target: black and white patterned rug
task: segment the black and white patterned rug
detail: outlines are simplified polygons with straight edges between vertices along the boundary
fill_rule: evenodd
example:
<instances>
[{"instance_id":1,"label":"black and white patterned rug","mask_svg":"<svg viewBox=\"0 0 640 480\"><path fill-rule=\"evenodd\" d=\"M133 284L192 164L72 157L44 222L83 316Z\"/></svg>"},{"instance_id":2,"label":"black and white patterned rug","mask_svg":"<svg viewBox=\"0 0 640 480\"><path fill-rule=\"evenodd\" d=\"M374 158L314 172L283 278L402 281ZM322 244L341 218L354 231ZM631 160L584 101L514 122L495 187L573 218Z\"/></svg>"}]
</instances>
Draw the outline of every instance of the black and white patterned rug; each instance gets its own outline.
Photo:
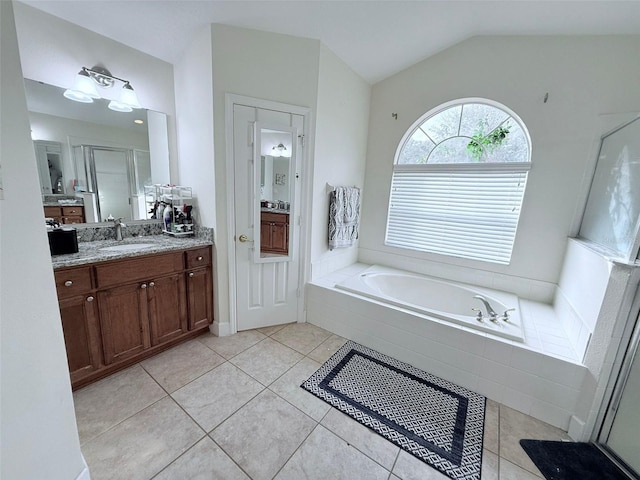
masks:
<instances>
[{"instance_id":1,"label":"black and white patterned rug","mask_svg":"<svg viewBox=\"0 0 640 480\"><path fill-rule=\"evenodd\" d=\"M301 386L413 455L455 480L480 480L481 471L485 402L485 397L402 362L351 341L350 340Z\"/></svg>"}]
</instances>

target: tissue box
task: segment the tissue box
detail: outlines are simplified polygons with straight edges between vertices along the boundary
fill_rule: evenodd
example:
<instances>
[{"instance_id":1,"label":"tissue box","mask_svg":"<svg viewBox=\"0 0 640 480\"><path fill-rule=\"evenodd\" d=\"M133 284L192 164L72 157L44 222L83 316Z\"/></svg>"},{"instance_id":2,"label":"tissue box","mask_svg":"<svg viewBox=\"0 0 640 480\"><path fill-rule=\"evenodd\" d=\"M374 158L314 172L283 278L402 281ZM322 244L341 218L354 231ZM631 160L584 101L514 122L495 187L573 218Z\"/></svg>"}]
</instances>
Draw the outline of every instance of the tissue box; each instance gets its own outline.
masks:
<instances>
[{"instance_id":1,"label":"tissue box","mask_svg":"<svg viewBox=\"0 0 640 480\"><path fill-rule=\"evenodd\" d=\"M50 250L52 255L69 254L78 252L78 247L77 232L75 228L59 228L48 231L48 235Z\"/></svg>"}]
</instances>

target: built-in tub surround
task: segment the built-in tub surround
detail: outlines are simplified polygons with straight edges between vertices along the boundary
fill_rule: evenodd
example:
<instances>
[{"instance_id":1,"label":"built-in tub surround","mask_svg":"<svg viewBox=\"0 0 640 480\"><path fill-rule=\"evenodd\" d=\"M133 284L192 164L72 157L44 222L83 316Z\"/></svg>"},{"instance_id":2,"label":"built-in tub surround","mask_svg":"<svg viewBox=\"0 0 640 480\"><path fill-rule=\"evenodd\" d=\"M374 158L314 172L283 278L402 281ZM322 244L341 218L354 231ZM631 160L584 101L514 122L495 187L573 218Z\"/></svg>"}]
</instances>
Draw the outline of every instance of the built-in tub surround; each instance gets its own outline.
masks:
<instances>
[{"instance_id":1,"label":"built-in tub surround","mask_svg":"<svg viewBox=\"0 0 640 480\"><path fill-rule=\"evenodd\" d=\"M377 300L335 288L335 283L340 283L363 272L371 265L355 264L307 285L307 321L392 356L528 414L566 430L576 409L587 370L579 361L556 317L552 306L520 298L519 302L526 342L518 342L445 321Z\"/></svg>"},{"instance_id":2,"label":"built-in tub surround","mask_svg":"<svg viewBox=\"0 0 640 480\"><path fill-rule=\"evenodd\" d=\"M462 325L470 328L524 343L524 330L521 319L518 296L504 292L460 284L380 266L372 266L363 272L337 284L337 288L378 300L428 316Z\"/></svg>"}]
</instances>

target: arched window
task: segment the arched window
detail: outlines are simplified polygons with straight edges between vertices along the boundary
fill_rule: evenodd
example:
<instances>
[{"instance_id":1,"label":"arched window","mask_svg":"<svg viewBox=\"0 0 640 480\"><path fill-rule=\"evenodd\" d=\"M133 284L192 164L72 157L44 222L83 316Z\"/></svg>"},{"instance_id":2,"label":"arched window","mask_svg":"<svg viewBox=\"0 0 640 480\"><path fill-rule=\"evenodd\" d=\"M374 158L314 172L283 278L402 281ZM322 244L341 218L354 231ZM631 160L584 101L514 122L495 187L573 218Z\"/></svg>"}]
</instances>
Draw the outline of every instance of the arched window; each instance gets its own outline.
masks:
<instances>
[{"instance_id":1,"label":"arched window","mask_svg":"<svg viewBox=\"0 0 640 480\"><path fill-rule=\"evenodd\" d=\"M395 157L386 236L386 245L503 264L510 262L531 157L530 138L522 121L507 108L494 102L481 99L464 99L448 103L428 112L409 129L400 143Z\"/></svg>"}]
</instances>

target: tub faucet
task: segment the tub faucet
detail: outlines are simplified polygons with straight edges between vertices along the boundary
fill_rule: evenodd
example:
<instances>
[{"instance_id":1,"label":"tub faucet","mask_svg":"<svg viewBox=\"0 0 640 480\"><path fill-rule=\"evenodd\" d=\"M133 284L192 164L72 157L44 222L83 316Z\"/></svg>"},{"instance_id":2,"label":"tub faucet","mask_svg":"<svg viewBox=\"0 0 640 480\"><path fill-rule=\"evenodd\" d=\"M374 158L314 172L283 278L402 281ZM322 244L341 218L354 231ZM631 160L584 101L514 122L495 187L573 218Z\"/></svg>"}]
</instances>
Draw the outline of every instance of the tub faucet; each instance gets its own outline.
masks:
<instances>
[{"instance_id":1,"label":"tub faucet","mask_svg":"<svg viewBox=\"0 0 640 480\"><path fill-rule=\"evenodd\" d=\"M497 314L493 309L487 299L481 295L475 295L473 298L480 300L484 305L487 311L487 315L488 315L491 321L495 321L497 318Z\"/></svg>"},{"instance_id":2,"label":"tub faucet","mask_svg":"<svg viewBox=\"0 0 640 480\"><path fill-rule=\"evenodd\" d=\"M122 228L127 226L122 221L122 217L115 219L113 219L116 236L116 240L118 241L122 241L123 239L122 232Z\"/></svg>"}]
</instances>

